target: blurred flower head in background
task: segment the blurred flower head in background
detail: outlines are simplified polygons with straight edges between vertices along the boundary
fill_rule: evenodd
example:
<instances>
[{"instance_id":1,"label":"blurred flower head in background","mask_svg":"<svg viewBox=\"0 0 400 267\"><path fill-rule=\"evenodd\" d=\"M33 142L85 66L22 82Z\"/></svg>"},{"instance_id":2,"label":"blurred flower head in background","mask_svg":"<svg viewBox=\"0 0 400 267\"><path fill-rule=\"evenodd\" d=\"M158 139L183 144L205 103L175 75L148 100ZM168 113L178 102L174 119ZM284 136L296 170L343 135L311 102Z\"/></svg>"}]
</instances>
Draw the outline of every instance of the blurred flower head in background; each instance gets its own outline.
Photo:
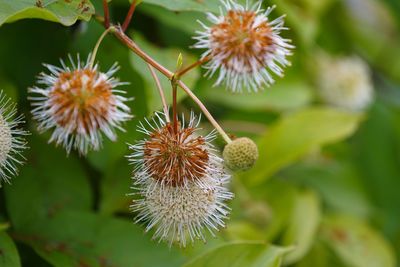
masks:
<instances>
[{"instance_id":1,"label":"blurred flower head in background","mask_svg":"<svg viewBox=\"0 0 400 267\"><path fill-rule=\"evenodd\" d=\"M16 116L17 111L15 106L0 90L0 188L3 181L10 183L11 176L17 175L17 165L21 165L24 158L21 154L22 150L27 148L25 139L22 137L28 134L26 131L19 129L20 124L24 123L23 116Z\"/></svg>"},{"instance_id":2,"label":"blurred flower head in background","mask_svg":"<svg viewBox=\"0 0 400 267\"><path fill-rule=\"evenodd\" d=\"M357 111L365 109L373 100L374 92L373 83L371 79L371 74L368 65L360 58L355 56L349 57L342 57L334 58L324 54L321 54L318 58L317 85L320 96L324 102L344 109Z\"/></svg>"},{"instance_id":3,"label":"blurred flower head in background","mask_svg":"<svg viewBox=\"0 0 400 267\"><path fill-rule=\"evenodd\" d=\"M182 246L186 246L187 241L193 242L197 239L205 240L204 227L212 234L220 227L225 227L224 220L229 215L229 208L223 203L233 197L226 187L231 176L225 169L223 160L217 155L211 143L215 138L215 133L213 132L203 137L197 134L199 130L198 125L200 121L192 113L189 121L186 126L183 117L176 131L171 123L166 123L162 117L163 113L157 113L151 122L147 121L150 131L141 124L140 131L146 134L148 138L129 147L134 152L128 157L135 166L134 183L133 189L138 197L131 206L132 212L138 212L136 221L147 223L146 231L156 228L153 238L167 241L171 244L177 242Z\"/></svg>"},{"instance_id":4,"label":"blurred flower head in background","mask_svg":"<svg viewBox=\"0 0 400 267\"><path fill-rule=\"evenodd\" d=\"M284 25L283 16L271 21L267 18L275 7L268 7L265 11L262 7L263 1L258 1L251 6L248 3L244 6L232 0L225 0L221 2L223 6L219 15L208 13L208 20L212 23L211 27L201 23L205 31L198 31L197 36L193 38L198 41L193 47L207 50L202 57L211 60L205 65L208 70L207 74L211 76L218 72L218 77L215 85L224 84L230 90L234 92L243 92L244 90L256 92L274 83L273 74L283 77L283 68L291 64L286 57L292 55L291 51L294 47L290 43L291 41L280 36L282 30L288 30Z\"/></svg>"},{"instance_id":5,"label":"blurred flower head in background","mask_svg":"<svg viewBox=\"0 0 400 267\"><path fill-rule=\"evenodd\" d=\"M80 154L85 154L91 149L96 150L100 149L102 142L102 134L106 135L110 140L115 141L117 137L115 132L115 128L123 131L121 123L131 119L130 108L124 103L130 99L120 95L126 92L119 90L115 90L116 87L125 84L113 77L118 68L115 63L107 73L98 72L98 65L91 66L88 59L87 63L82 63L78 57L78 62L74 64L74 60L70 57L71 66L67 66L61 59L61 67L44 64L50 73L40 73L38 80L39 85L29 89L33 107L32 114L39 124L38 129L43 132L47 130L54 129L49 142L54 142L58 145L62 144L69 153L73 149L77 149Z\"/></svg>"}]
</instances>

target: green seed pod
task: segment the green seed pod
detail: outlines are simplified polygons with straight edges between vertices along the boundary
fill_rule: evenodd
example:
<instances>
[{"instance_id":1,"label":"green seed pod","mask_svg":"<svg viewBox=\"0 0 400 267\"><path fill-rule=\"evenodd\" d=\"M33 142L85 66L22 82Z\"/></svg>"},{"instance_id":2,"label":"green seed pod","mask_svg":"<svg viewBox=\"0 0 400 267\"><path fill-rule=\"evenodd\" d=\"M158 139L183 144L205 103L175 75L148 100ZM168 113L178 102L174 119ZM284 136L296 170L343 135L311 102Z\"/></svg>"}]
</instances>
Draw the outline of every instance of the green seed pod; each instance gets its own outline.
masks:
<instances>
[{"instance_id":1,"label":"green seed pod","mask_svg":"<svg viewBox=\"0 0 400 267\"><path fill-rule=\"evenodd\" d=\"M258 149L256 144L250 139L246 137L242 137L234 140L230 143L225 146L223 153L223 157L227 166L233 171L248 170L254 165L258 158Z\"/></svg>"}]
</instances>

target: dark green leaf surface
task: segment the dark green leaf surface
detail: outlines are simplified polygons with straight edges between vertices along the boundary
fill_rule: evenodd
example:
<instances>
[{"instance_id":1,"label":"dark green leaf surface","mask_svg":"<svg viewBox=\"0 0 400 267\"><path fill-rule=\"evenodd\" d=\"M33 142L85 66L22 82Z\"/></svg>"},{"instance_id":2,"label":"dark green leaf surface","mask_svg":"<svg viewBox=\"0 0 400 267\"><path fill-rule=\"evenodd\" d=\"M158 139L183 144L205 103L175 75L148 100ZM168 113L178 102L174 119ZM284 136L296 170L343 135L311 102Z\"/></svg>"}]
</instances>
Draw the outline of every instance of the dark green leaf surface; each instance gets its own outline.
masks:
<instances>
[{"instance_id":1,"label":"dark green leaf surface","mask_svg":"<svg viewBox=\"0 0 400 267\"><path fill-rule=\"evenodd\" d=\"M394 252L383 237L364 222L358 220L347 216L333 216L324 220L323 229L323 233L327 243L347 265L358 267L392 267L396 266Z\"/></svg>"},{"instance_id":2,"label":"dark green leaf surface","mask_svg":"<svg viewBox=\"0 0 400 267\"><path fill-rule=\"evenodd\" d=\"M204 12L209 11L213 11L217 12L218 10L219 5L218 1L209 1L187 0L143 0L144 3L148 3L161 6L167 9L175 11L202 11Z\"/></svg>"},{"instance_id":3,"label":"dark green leaf surface","mask_svg":"<svg viewBox=\"0 0 400 267\"><path fill-rule=\"evenodd\" d=\"M46 225L39 227L31 234L36 238L33 240L27 240L26 243L30 244L36 251L41 256L54 266L59 267L84 266L99 267L107 266L120 267L132 266L151 267L173 267L178 266L183 260L182 254L176 249L171 249L163 244L158 244L150 240L148 236L144 236L143 231L139 226L135 226L132 222L81 212L63 212L52 218L45 221Z\"/></svg>"},{"instance_id":4,"label":"dark green leaf surface","mask_svg":"<svg viewBox=\"0 0 400 267\"><path fill-rule=\"evenodd\" d=\"M311 191L301 191L297 193L289 224L283 238L283 244L289 245L293 245L294 247L293 251L289 252L285 259L285 264L291 264L300 260L308 253L315 239L321 218L321 212L320 201L317 195Z\"/></svg>"},{"instance_id":5,"label":"dark green leaf surface","mask_svg":"<svg viewBox=\"0 0 400 267\"><path fill-rule=\"evenodd\" d=\"M2 232L0 229L0 267L20 267L21 265L20 260L17 249L13 241L7 234L8 233Z\"/></svg>"},{"instance_id":6,"label":"dark green leaf surface","mask_svg":"<svg viewBox=\"0 0 400 267\"><path fill-rule=\"evenodd\" d=\"M74 24L78 19L89 20L94 13L93 5L87 0L84 1L80 0L73 0L69 1L61 0L11 0L13 1L5 0L0 0L0 24L12 22L22 19L35 18L57 22L67 26Z\"/></svg>"},{"instance_id":7,"label":"dark green leaf surface","mask_svg":"<svg viewBox=\"0 0 400 267\"><path fill-rule=\"evenodd\" d=\"M254 168L244 174L249 179L245 179L254 184L260 183L274 173L286 166L311 150L325 144L335 142L347 137L354 133L362 117L360 114L350 113L328 108L312 108L292 113L291 115L284 117L277 123L268 129L268 130L258 143L261 148L259 159Z\"/></svg>"},{"instance_id":8,"label":"dark green leaf surface","mask_svg":"<svg viewBox=\"0 0 400 267\"><path fill-rule=\"evenodd\" d=\"M92 204L92 198L87 175L76 157L71 155L67 157L64 150L55 148L34 135L30 140L31 147L27 165L22 169L18 179L15 179L12 186L6 188L7 207L11 220L12 225L16 230L29 232L39 227L45 227L42 220L49 218L64 210L89 210Z\"/></svg>"},{"instance_id":9,"label":"dark green leaf surface","mask_svg":"<svg viewBox=\"0 0 400 267\"><path fill-rule=\"evenodd\" d=\"M251 242L235 242L233 243L229 243L215 248L197 257L183 265L183 267L237 267L241 266L254 267L277 267L281 266L283 256L291 249L277 247L261 243Z\"/></svg>"}]
</instances>

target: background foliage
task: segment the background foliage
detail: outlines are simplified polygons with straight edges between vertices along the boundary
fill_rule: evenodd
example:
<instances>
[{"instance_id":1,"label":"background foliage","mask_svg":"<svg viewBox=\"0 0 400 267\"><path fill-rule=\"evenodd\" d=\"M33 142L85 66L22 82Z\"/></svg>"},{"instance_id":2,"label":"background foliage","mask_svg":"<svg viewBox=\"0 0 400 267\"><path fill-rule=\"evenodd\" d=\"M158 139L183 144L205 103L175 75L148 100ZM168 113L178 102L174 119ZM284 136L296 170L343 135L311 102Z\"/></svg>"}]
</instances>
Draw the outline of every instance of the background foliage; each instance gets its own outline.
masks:
<instances>
[{"instance_id":1,"label":"background foliage","mask_svg":"<svg viewBox=\"0 0 400 267\"><path fill-rule=\"evenodd\" d=\"M73 154L68 157L62 149L46 143L48 135L38 135L30 115L26 89L34 84L35 76L43 70L42 62L55 64L70 53L87 56L104 28L91 17L94 12L101 14L101 1L67 1L41 0L39 6L35 0L0 0L0 86L19 106L19 110L26 115L30 149L27 153L27 163L11 184L0 189L0 266L10 267L27 266L41 267L48 266L151 267L249 266L260 267L285 266L308 267L396 267L400 253L400 51L400 3L395 0L267 0L267 4L278 4L274 17L286 12L290 31L286 33L297 47L286 76L269 89L256 95L231 95L222 88L212 88L212 82L200 77L202 70L198 69L185 79L229 133L253 137L259 145L260 159L254 169L235 176L231 186L237 197L230 203L233 209L227 228L209 242L184 249L172 248L150 241L150 235L144 235L142 226L134 225L128 210L131 168L124 157L128 153L126 142L132 143L142 137L135 130L138 120L160 108L154 85L142 62L112 37L107 38L101 48L98 58L105 71L115 61L120 62L119 78L132 84L125 89L136 99L129 104L137 117L126 125L127 133L120 133L118 143L106 142L102 151L92 153L86 158ZM188 65L201 54L188 48L194 41L190 38L199 27L195 20L204 18L203 10L217 11L218 1L172 0L144 0L137 9L129 33L145 50L166 66L173 67L181 50ZM334 55L359 55L369 63L373 73L376 95L374 104L363 114L347 112L323 105L318 99L313 81L313 62L316 52L322 49ZM130 4L127 0L112 0L112 18L121 22ZM198 108L182 94L179 108L183 113ZM204 119L204 128L211 128Z\"/></svg>"}]
</instances>

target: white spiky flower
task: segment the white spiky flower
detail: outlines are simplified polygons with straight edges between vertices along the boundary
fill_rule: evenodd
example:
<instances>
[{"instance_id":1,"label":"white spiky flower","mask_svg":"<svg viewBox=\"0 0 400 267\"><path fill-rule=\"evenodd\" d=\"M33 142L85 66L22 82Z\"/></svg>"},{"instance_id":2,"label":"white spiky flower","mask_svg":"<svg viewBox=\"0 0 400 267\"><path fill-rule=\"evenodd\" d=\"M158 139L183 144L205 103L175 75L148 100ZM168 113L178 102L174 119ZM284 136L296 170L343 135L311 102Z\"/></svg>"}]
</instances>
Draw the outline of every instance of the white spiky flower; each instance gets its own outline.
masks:
<instances>
[{"instance_id":1,"label":"white spiky flower","mask_svg":"<svg viewBox=\"0 0 400 267\"><path fill-rule=\"evenodd\" d=\"M226 187L231 177L224 167L223 160L216 154L211 142L215 137L214 132L203 137L197 133L199 120L192 114L187 126L183 119L176 131L171 123L165 123L158 112L151 122L147 120L149 127L149 131L142 123L139 130L147 135L146 139L129 147L134 152L128 157L135 166L134 183L133 188L137 197L131 205L131 210L137 213L136 221L147 223L146 231L155 230L153 237L155 239L167 241L171 244L177 242L181 246L186 246L187 242L193 242L198 239L205 241L205 231L210 232L212 236L221 227L225 226L224 221L230 212L225 202L233 197Z\"/></svg>"},{"instance_id":2,"label":"white spiky flower","mask_svg":"<svg viewBox=\"0 0 400 267\"><path fill-rule=\"evenodd\" d=\"M367 64L360 58L355 56L349 57L344 57L332 58L327 55L321 55L319 58L319 68L317 77L317 84L320 96L327 103L342 108L355 111L364 109L372 102L374 94L373 85L369 68Z\"/></svg>"},{"instance_id":3,"label":"white spiky flower","mask_svg":"<svg viewBox=\"0 0 400 267\"><path fill-rule=\"evenodd\" d=\"M124 131L121 124L131 119L130 108L124 103L131 99L121 96L126 92L114 88L127 83L122 83L113 76L119 67L115 63L108 72L104 73L98 70L98 65L90 65L90 55L86 63L81 62L78 55L77 65L70 56L70 67L61 60L61 67L44 64L50 73L40 73L38 80L38 85L28 90L35 95L30 97L33 108L32 112L34 117L39 122L38 129L42 132L53 129L51 137L49 141L64 146L68 153L73 149L77 149L80 154L85 154L90 150L98 150L102 145L102 133L114 142L117 138L115 128Z\"/></svg>"},{"instance_id":4,"label":"white spiky flower","mask_svg":"<svg viewBox=\"0 0 400 267\"><path fill-rule=\"evenodd\" d=\"M29 133L19 128L20 124L24 123L23 115L16 116L17 111L15 104L12 104L10 98L9 100L1 90L0 92L0 188L3 181L9 183L11 177L16 175L18 171L17 166L18 165L22 164L25 158L21 154L23 150L27 148L27 143L23 137Z\"/></svg>"},{"instance_id":5,"label":"white spiky flower","mask_svg":"<svg viewBox=\"0 0 400 267\"><path fill-rule=\"evenodd\" d=\"M294 47L290 44L291 40L281 37L281 30L288 30L284 25L284 15L271 21L268 17L275 7L268 7L265 11L262 7L263 1L260 0L251 6L247 2L245 6L239 4L233 0L221 0L222 5L219 16L211 13L207 13L208 19L212 24L210 27L200 22L205 31L196 31L198 35L193 38L198 41L193 47L207 50L202 56L203 59L207 58L210 61L204 66L208 69L207 75L212 76L217 72L219 72L215 85L223 84L229 89L234 92L241 92L244 90L257 92L265 86L269 86L274 83L273 74L283 77L283 68L291 64L286 58L291 55L291 51Z\"/></svg>"}]
</instances>

